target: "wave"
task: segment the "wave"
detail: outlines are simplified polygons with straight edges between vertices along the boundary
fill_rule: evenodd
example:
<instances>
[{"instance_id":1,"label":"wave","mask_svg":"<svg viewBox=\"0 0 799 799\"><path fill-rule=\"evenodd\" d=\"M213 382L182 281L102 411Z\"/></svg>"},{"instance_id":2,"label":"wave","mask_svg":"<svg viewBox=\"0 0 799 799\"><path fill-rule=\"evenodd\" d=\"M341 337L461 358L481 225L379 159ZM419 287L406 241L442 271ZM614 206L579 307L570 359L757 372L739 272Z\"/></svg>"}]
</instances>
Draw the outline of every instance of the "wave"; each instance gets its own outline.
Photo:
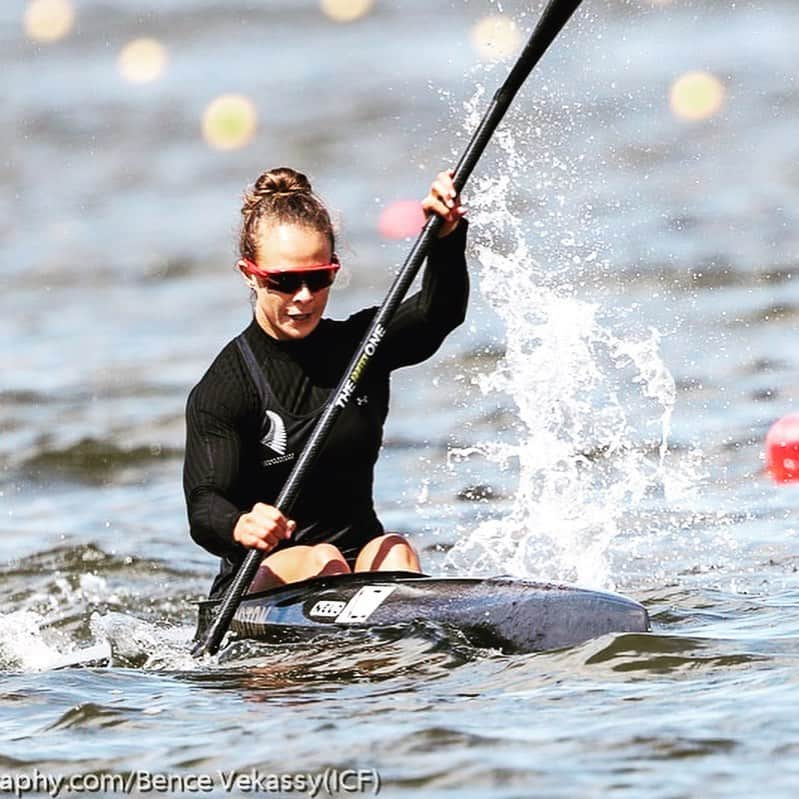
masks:
<instances>
[{"instance_id":1,"label":"wave","mask_svg":"<svg viewBox=\"0 0 799 799\"><path fill-rule=\"evenodd\" d=\"M141 445L125 448L109 440L86 437L73 444L64 447L44 448L22 462L22 469L39 477L43 474L98 484L105 483L111 474L125 468L145 466L155 461L182 458L184 450L159 444Z\"/></svg>"}]
</instances>

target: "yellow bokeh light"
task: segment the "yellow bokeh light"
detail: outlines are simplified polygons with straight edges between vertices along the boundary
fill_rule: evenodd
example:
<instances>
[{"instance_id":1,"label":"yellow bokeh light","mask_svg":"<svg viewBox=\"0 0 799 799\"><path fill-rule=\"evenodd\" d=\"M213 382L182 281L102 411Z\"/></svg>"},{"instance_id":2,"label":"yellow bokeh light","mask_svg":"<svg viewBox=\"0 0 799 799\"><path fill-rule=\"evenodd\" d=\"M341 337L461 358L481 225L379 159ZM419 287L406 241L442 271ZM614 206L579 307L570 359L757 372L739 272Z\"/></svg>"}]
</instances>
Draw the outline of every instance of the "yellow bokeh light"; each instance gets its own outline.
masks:
<instances>
[{"instance_id":1,"label":"yellow bokeh light","mask_svg":"<svg viewBox=\"0 0 799 799\"><path fill-rule=\"evenodd\" d=\"M53 42L64 38L72 29L75 17L74 9L70 0L31 0L26 9L24 19L24 26L26 34L31 40L42 42Z\"/></svg>"},{"instance_id":2,"label":"yellow bokeh light","mask_svg":"<svg viewBox=\"0 0 799 799\"><path fill-rule=\"evenodd\" d=\"M321 0L320 4L323 12L332 19L338 22L350 22L365 16L371 9L373 5L373 0Z\"/></svg>"},{"instance_id":3,"label":"yellow bokeh light","mask_svg":"<svg viewBox=\"0 0 799 799\"><path fill-rule=\"evenodd\" d=\"M513 19L500 15L493 15L484 18L475 25L472 31L471 38L473 45L483 60L495 61L509 58L519 50L521 42L521 33Z\"/></svg>"},{"instance_id":4,"label":"yellow bokeh light","mask_svg":"<svg viewBox=\"0 0 799 799\"><path fill-rule=\"evenodd\" d=\"M724 103L725 89L720 80L711 74L703 71L695 71L684 74L673 83L671 87L669 100L671 109L676 116L689 121L697 121L707 119L718 113Z\"/></svg>"},{"instance_id":5,"label":"yellow bokeh light","mask_svg":"<svg viewBox=\"0 0 799 799\"><path fill-rule=\"evenodd\" d=\"M257 114L254 105L250 99L242 95L231 94L220 96L210 103L204 114L202 128L204 138L209 145L217 149L226 150L238 149L247 145L254 137L257 125Z\"/></svg>"},{"instance_id":6,"label":"yellow bokeh light","mask_svg":"<svg viewBox=\"0 0 799 799\"><path fill-rule=\"evenodd\" d=\"M158 41L148 38L140 38L132 41L123 48L118 59L118 66L120 73L124 79L133 83L144 83L158 79L163 73L167 60L167 54L165 49Z\"/></svg>"}]
</instances>

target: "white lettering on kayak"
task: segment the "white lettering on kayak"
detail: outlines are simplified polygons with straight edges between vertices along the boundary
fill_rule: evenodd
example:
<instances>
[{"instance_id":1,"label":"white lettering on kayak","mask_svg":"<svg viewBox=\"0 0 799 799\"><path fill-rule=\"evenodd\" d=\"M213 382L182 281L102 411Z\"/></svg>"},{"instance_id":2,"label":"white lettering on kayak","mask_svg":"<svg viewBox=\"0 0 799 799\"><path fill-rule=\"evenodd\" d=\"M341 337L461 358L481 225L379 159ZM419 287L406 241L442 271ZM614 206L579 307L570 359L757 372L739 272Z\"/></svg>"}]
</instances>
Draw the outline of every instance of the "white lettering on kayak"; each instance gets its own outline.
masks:
<instances>
[{"instance_id":1,"label":"white lettering on kayak","mask_svg":"<svg viewBox=\"0 0 799 799\"><path fill-rule=\"evenodd\" d=\"M321 600L316 602L309 612L309 616L313 616L327 618L333 618L337 617L345 607L346 603L342 601L330 600Z\"/></svg>"},{"instance_id":2,"label":"white lettering on kayak","mask_svg":"<svg viewBox=\"0 0 799 799\"><path fill-rule=\"evenodd\" d=\"M235 621L244 624L263 624L266 620L269 614L270 606L261 605L261 604L250 605L242 604L237 609L234 615Z\"/></svg>"}]
</instances>

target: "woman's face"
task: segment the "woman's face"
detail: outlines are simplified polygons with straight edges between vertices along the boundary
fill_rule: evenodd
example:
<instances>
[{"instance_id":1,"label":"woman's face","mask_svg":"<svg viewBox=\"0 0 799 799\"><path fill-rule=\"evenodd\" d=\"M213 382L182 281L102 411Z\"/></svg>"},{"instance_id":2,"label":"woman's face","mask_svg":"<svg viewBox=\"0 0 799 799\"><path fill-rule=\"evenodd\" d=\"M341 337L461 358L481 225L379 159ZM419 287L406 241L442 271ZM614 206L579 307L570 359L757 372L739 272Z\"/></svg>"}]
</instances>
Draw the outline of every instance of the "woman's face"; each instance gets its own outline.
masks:
<instances>
[{"instance_id":1,"label":"woman's face","mask_svg":"<svg viewBox=\"0 0 799 799\"><path fill-rule=\"evenodd\" d=\"M316 328L325 309L329 293L329 286L312 293L304 282L297 291L285 293L268 287L264 279L247 275L246 271L242 269L246 281L256 292L255 316L260 326L270 335L279 340L293 340L305 338ZM331 263L333 254L328 236L311 228L287 223L270 224L266 223L259 232L257 252L257 266L262 269L288 271L304 267Z\"/></svg>"}]
</instances>

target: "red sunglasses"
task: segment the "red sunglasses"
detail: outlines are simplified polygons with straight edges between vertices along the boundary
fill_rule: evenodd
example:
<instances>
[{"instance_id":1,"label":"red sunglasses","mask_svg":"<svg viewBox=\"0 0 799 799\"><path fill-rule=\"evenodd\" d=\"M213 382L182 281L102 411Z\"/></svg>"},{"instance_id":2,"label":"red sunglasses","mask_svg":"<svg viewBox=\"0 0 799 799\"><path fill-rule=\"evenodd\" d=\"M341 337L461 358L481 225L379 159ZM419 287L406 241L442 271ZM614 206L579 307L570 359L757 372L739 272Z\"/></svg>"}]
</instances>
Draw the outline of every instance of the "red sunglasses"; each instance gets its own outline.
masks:
<instances>
[{"instance_id":1,"label":"red sunglasses","mask_svg":"<svg viewBox=\"0 0 799 799\"><path fill-rule=\"evenodd\" d=\"M246 270L250 274L264 279L268 288L283 293L296 293L304 283L312 294L333 284L336 273L340 268L338 257L334 255L331 264L312 265L289 270L275 269L262 269L248 259L242 259Z\"/></svg>"}]
</instances>

